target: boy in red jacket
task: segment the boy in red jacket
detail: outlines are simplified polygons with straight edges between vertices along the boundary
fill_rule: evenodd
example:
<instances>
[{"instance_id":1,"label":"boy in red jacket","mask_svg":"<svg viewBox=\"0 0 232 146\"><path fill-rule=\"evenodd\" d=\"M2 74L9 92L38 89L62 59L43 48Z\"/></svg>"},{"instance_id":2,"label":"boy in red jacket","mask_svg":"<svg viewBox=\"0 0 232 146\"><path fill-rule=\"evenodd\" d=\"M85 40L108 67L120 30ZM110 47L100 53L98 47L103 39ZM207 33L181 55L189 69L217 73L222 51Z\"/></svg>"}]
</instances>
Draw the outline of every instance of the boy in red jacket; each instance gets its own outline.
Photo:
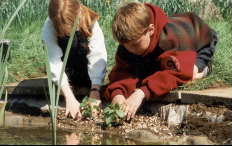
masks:
<instances>
[{"instance_id":1,"label":"boy in red jacket","mask_svg":"<svg viewBox=\"0 0 232 146\"><path fill-rule=\"evenodd\" d=\"M208 74L209 70L209 63L211 62L217 42L217 37L216 32L212 29L193 13L186 13L168 17L162 9L154 5L145 3L133 2L121 7L116 14L112 26L113 36L120 44L117 50L116 57L116 63L109 76L110 83L106 89L106 97L114 103L122 104L128 120L133 117L144 100L148 100L160 96L167 94L170 91L191 80L202 78Z\"/></svg>"}]
</instances>

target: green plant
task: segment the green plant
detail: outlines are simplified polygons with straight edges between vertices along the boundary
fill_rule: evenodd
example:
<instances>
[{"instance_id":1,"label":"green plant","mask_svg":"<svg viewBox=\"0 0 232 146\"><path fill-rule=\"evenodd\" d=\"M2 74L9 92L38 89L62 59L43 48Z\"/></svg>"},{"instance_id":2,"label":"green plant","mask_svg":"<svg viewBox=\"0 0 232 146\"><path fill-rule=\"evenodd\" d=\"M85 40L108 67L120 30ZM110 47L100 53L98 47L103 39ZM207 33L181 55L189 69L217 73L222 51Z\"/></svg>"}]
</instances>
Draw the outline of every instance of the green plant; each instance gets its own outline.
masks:
<instances>
[{"instance_id":1,"label":"green plant","mask_svg":"<svg viewBox=\"0 0 232 146\"><path fill-rule=\"evenodd\" d=\"M3 94L4 88L6 82L8 77L7 64L7 59L9 55L9 51L7 48L7 53L5 57L3 54L3 47L0 46L0 101L1 99Z\"/></svg>"},{"instance_id":2,"label":"green plant","mask_svg":"<svg viewBox=\"0 0 232 146\"><path fill-rule=\"evenodd\" d=\"M3 93L5 85L5 84L8 78L8 71L7 66L9 54L9 49L7 45L6 55L5 53L4 55L4 42L1 42L0 47L0 100L1 100ZM10 17L9 20L4 26L1 31L0 36L0 40L3 40L5 38L5 34L9 28L12 23L14 19L26 2L26 0L22 0L19 5L14 12ZM1 104L0 111L0 125L2 125L4 124L5 112L5 108L7 101L7 89L5 93L5 98L3 103L0 103Z\"/></svg>"},{"instance_id":3,"label":"green plant","mask_svg":"<svg viewBox=\"0 0 232 146\"><path fill-rule=\"evenodd\" d=\"M104 121L107 127L116 126L122 124L125 119L125 114L122 109L120 105L118 104L111 104L107 106L104 110Z\"/></svg>"},{"instance_id":4,"label":"green plant","mask_svg":"<svg viewBox=\"0 0 232 146\"><path fill-rule=\"evenodd\" d=\"M26 24L30 24L30 25L34 23L36 17L39 20L45 17L47 17L47 9L49 1L47 0L28 0L27 3L24 4L24 9L23 9L17 14L16 18L12 23L13 25L18 27L19 28L23 28ZM22 4L22 0L0 0L2 1L0 4L0 9L1 13L0 20L8 20L11 16L11 14L15 12L15 8L19 5ZM1 24L3 22L0 22L0 26Z\"/></svg>"},{"instance_id":5,"label":"green plant","mask_svg":"<svg viewBox=\"0 0 232 146\"><path fill-rule=\"evenodd\" d=\"M6 89L5 98L4 102L1 102L0 100L0 127L3 126L4 126L5 120L5 109L7 102L7 98L8 94L7 96L7 91Z\"/></svg>"},{"instance_id":6,"label":"green plant","mask_svg":"<svg viewBox=\"0 0 232 146\"><path fill-rule=\"evenodd\" d=\"M56 126L57 112L59 101L61 87L61 83L63 78L63 75L65 71L65 69L67 62L71 47L74 37L75 32L77 31L79 22L79 18L77 16L74 22L73 26L68 43L64 57L63 63L60 76L57 87L53 81L52 82L52 77L51 73L50 66L48 58L48 49L46 49L46 55L47 57L46 66L48 77L48 84L49 90L50 104L51 104L49 108L50 110L52 123L53 135L53 143L55 146L57 141L56 130Z\"/></svg>"},{"instance_id":7,"label":"green plant","mask_svg":"<svg viewBox=\"0 0 232 146\"><path fill-rule=\"evenodd\" d=\"M220 11L222 15L225 19L231 20L232 10L231 6L232 4L231 0L212 0L214 4L218 7L219 7Z\"/></svg>"},{"instance_id":8,"label":"green plant","mask_svg":"<svg viewBox=\"0 0 232 146\"><path fill-rule=\"evenodd\" d=\"M91 104L97 103L97 100L93 98L91 98L85 97L80 105L82 113L82 116L85 118L93 118L92 116L93 110L97 110L99 113L100 109L99 106L93 106L92 108Z\"/></svg>"}]
</instances>

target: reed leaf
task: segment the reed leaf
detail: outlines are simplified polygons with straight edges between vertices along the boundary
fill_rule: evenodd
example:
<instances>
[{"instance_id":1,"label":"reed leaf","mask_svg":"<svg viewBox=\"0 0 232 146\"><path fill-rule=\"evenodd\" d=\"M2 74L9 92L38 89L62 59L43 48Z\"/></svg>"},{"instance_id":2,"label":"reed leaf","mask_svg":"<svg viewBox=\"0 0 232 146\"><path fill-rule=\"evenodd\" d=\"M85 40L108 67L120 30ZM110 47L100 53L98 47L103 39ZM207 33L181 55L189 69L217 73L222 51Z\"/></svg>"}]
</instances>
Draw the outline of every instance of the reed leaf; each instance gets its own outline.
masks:
<instances>
[{"instance_id":1,"label":"reed leaf","mask_svg":"<svg viewBox=\"0 0 232 146\"><path fill-rule=\"evenodd\" d=\"M1 50L0 53L0 100L1 100L5 86L6 81L7 83L8 75L7 63L9 56L9 48L7 48L6 54L4 57L3 50L3 43L1 43L0 50ZM5 38L5 34L8 29L22 7L23 7L27 0L23 0L12 15L9 20L3 28L0 34L0 40L3 40ZM8 98L7 91L8 90L6 90L4 102L3 103L3 107L0 108L0 119L4 120L5 116L5 108L7 101L7 96Z\"/></svg>"},{"instance_id":2,"label":"reed leaf","mask_svg":"<svg viewBox=\"0 0 232 146\"><path fill-rule=\"evenodd\" d=\"M74 23L74 25L72 29L70 37L67 48L65 54L61 71L60 77L58 82L58 86L56 88L56 85L52 82L52 78L49 61L47 57L46 66L48 78L48 82L50 98L50 105L51 103L50 110L52 122L53 136L53 144L56 145L56 138L57 140L56 131L56 126L57 112L59 103L59 99L61 87L61 83L63 78L63 75L65 71L65 69L67 62L71 47L73 41L74 35L78 27L77 27L79 23L78 17L77 17ZM48 56L48 50L47 48L46 55L47 56Z\"/></svg>"},{"instance_id":3,"label":"reed leaf","mask_svg":"<svg viewBox=\"0 0 232 146\"><path fill-rule=\"evenodd\" d=\"M14 19L18 14L18 13L24 5L25 4L27 0L23 0L13 14L8 22L3 28L2 32L0 36L0 40L4 38L6 32L9 27Z\"/></svg>"}]
</instances>

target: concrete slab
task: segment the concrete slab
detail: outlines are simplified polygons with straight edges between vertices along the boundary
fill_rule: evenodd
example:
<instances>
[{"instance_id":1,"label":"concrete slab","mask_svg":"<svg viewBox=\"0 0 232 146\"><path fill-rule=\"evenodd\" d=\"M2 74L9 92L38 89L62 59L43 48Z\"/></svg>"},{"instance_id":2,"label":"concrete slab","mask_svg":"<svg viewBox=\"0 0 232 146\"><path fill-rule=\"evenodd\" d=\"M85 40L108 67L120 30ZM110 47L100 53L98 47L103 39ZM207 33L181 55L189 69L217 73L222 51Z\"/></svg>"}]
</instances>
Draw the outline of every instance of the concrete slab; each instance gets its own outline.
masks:
<instances>
[{"instance_id":1,"label":"concrete slab","mask_svg":"<svg viewBox=\"0 0 232 146\"><path fill-rule=\"evenodd\" d=\"M36 78L32 79L24 80L18 83L12 83L8 84L5 86L7 90L9 95L25 96L29 95L30 96L36 95L37 96L43 96L47 94L48 88L47 78L45 77L41 77L43 78Z\"/></svg>"},{"instance_id":2,"label":"concrete slab","mask_svg":"<svg viewBox=\"0 0 232 146\"><path fill-rule=\"evenodd\" d=\"M224 88L210 89L198 91L171 91L170 93L163 97L152 100L155 102L164 102L173 103L177 102L187 104L204 103L202 104L213 105L218 104L231 106L232 104L232 87L227 87L229 88ZM15 83L9 84L5 87L8 91L9 95L14 95L23 97L24 96L34 96L38 97L39 96L43 97L46 96L48 89L47 78L45 77L41 77L43 78L37 78L33 79L25 80L19 83Z\"/></svg>"},{"instance_id":3,"label":"concrete slab","mask_svg":"<svg viewBox=\"0 0 232 146\"><path fill-rule=\"evenodd\" d=\"M184 94L188 94L203 95L215 97L221 97L228 98L232 98L232 87L228 87L226 88L221 88L209 89L198 91L181 91L182 95Z\"/></svg>"},{"instance_id":4,"label":"concrete slab","mask_svg":"<svg viewBox=\"0 0 232 146\"><path fill-rule=\"evenodd\" d=\"M176 91L171 91L170 93L162 97L158 98L151 99L153 100L151 101L158 102L162 102L173 103L177 102L181 100L181 96L180 93L182 92Z\"/></svg>"},{"instance_id":5,"label":"concrete slab","mask_svg":"<svg viewBox=\"0 0 232 146\"><path fill-rule=\"evenodd\" d=\"M232 88L230 87L226 88L222 88L212 89L208 89L200 91L180 91L181 93L181 102L184 103L188 104L201 103L208 105L221 105L232 106Z\"/></svg>"},{"instance_id":6,"label":"concrete slab","mask_svg":"<svg viewBox=\"0 0 232 146\"><path fill-rule=\"evenodd\" d=\"M18 114L10 112L6 112L5 121L5 122L4 126L9 127L19 127L23 128L28 127L39 127L48 126L50 122L50 117L46 117L32 116L28 116L20 114Z\"/></svg>"}]
</instances>

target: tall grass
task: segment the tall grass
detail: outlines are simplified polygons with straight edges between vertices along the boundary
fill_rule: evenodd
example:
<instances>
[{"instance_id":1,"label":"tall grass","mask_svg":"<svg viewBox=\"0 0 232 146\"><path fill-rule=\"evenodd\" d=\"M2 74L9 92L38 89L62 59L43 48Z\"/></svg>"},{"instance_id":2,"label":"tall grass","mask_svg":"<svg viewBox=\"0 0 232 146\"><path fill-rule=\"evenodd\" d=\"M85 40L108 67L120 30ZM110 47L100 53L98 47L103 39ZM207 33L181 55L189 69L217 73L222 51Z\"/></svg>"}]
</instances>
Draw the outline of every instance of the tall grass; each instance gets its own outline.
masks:
<instances>
[{"instance_id":1,"label":"tall grass","mask_svg":"<svg viewBox=\"0 0 232 146\"><path fill-rule=\"evenodd\" d=\"M16 26L22 28L26 25L30 25L34 23L35 22L35 18L38 20L42 20L47 17L47 11L49 0L29 0L25 5L23 10L19 12L13 23ZM137 0L84 0L80 0L83 4L89 7L99 13L103 19L103 20L100 21L106 23L110 23L112 19L112 16L114 16L115 12L120 6L126 2L132 1L136 1ZM144 2L148 2L156 4L163 8L166 12L171 15L174 13L182 12L187 11L198 11L196 10L200 7L199 6L197 7L193 5L186 0L138 0L137 1ZM1 0L0 3L1 7L0 9L1 13L0 20L5 20L9 18L9 14L13 14L11 13L15 11L15 8L19 5L20 1L18 0ZM0 21L0 27L1 25L2 21L1 23Z\"/></svg>"},{"instance_id":2,"label":"tall grass","mask_svg":"<svg viewBox=\"0 0 232 146\"><path fill-rule=\"evenodd\" d=\"M24 79L38 77L46 75L45 59L46 60L41 41L41 29L43 24L45 20L48 15L47 12L48 4L49 0L29 0L25 5L23 9L18 13L12 23L6 36L12 41L11 45L12 47L11 52L12 58L8 64L9 71L9 77L8 82L13 82L20 81ZM101 18L99 19L100 25L105 35L105 39L108 56L108 71L110 71L115 62L114 57L118 43L114 41L111 32L111 23L116 10L119 7L125 2L133 0L81 0L83 4L89 7L94 10L100 14ZM138 0L144 2L151 2L158 5L163 8L170 16L174 13L178 13L188 11L193 11L198 13L200 7L189 3L187 0ZM18 6L19 0L0 0L0 13L1 11L0 20L0 28L3 28L6 23L6 18L10 18L11 14L16 10L14 8ZM216 29L220 24L218 25L214 25L213 28ZM225 30L217 29L218 33ZM222 28L227 31L227 28ZM218 72L217 70L214 72ZM222 76L223 78L226 76Z\"/></svg>"},{"instance_id":3,"label":"tall grass","mask_svg":"<svg viewBox=\"0 0 232 146\"><path fill-rule=\"evenodd\" d=\"M0 102L2 99L2 97L4 89L5 84L8 78L7 61L8 61L9 53L9 49L7 46L6 54L4 54L4 53L3 47L4 43L1 43L0 46ZM11 16L8 21L1 30L0 36L0 40L3 40L5 38L5 34L7 31L9 27L20 10L24 5L26 2L26 0L23 0L19 5ZM5 97L4 102L0 103L0 126L3 126L4 124L5 112L5 108L7 101L7 90L5 93Z\"/></svg>"},{"instance_id":4,"label":"tall grass","mask_svg":"<svg viewBox=\"0 0 232 146\"><path fill-rule=\"evenodd\" d=\"M38 20L42 19L47 16L47 8L49 0L28 0L27 3L24 3L24 9L23 9L18 13L17 14L12 24L18 28L23 28L24 26L33 24L36 20ZM8 20L15 11L17 7L21 4L22 4L22 0L1 0L0 3L0 10L1 14L0 16L0 20ZM0 21L0 27L1 25L2 21L1 23Z\"/></svg>"},{"instance_id":5,"label":"tall grass","mask_svg":"<svg viewBox=\"0 0 232 146\"><path fill-rule=\"evenodd\" d=\"M29 0L25 5L23 9L16 15L16 19L14 19L8 33L7 32L6 36L11 39L12 45L11 53L13 57L10 61L8 65L10 71L8 81L13 82L20 81L24 79L42 76L44 76L46 68L44 64L46 59L41 42L41 29L43 24L45 20L48 15L47 12L48 4L49 0ZM105 39L108 55L108 69L109 71L114 63L114 59L115 51L118 43L113 40L111 32L111 23L116 10L125 2L131 1L133 0L81 0L83 4L89 7L99 13L101 17L99 21L102 29L105 35ZM163 8L170 16L174 13L178 13L188 11L195 11L197 14L200 8L200 7L189 3L187 0L138 0L144 2L150 2L158 5ZM4 20L8 20L20 1L18 0L0 0L0 21L0 28L3 28L6 21Z\"/></svg>"}]
</instances>

